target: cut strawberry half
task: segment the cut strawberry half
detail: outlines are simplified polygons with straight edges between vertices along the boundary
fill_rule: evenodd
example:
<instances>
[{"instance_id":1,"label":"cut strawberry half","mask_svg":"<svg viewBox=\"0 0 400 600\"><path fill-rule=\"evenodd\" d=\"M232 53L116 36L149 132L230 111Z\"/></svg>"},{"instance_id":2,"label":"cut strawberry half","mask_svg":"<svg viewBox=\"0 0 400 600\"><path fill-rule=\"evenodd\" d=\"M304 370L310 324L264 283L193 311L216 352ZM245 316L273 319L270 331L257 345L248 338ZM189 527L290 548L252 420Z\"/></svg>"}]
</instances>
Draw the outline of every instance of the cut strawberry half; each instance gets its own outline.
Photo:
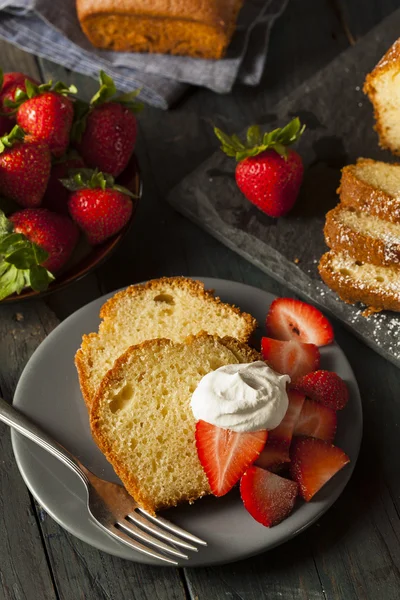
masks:
<instances>
[{"instance_id":1,"label":"cut strawberry half","mask_svg":"<svg viewBox=\"0 0 400 600\"><path fill-rule=\"evenodd\" d=\"M275 428L269 431L268 436L268 442L280 443L284 446L289 447L295 427L300 416L305 398L306 397L295 390L288 390L289 405L285 416L279 425Z\"/></svg>"},{"instance_id":2,"label":"cut strawberry half","mask_svg":"<svg viewBox=\"0 0 400 600\"><path fill-rule=\"evenodd\" d=\"M254 463L258 467L274 471L286 465L290 462L289 446L279 441L270 441L268 437L267 443Z\"/></svg>"},{"instance_id":3,"label":"cut strawberry half","mask_svg":"<svg viewBox=\"0 0 400 600\"><path fill-rule=\"evenodd\" d=\"M218 427L201 420L197 422L195 436L198 455L200 461L207 476L212 493L216 496L222 496L229 492L250 465L257 459L267 440L267 430L240 433Z\"/></svg>"},{"instance_id":4,"label":"cut strawberry half","mask_svg":"<svg viewBox=\"0 0 400 600\"><path fill-rule=\"evenodd\" d=\"M318 309L304 302L290 298L277 298L272 303L269 310L266 321L267 334L271 337L284 341L291 340L296 340L303 343L310 343L321 346L331 343L334 338L333 329L329 321Z\"/></svg>"},{"instance_id":5,"label":"cut strawberry half","mask_svg":"<svg viewBox=\"0 0 400 600\"><path fill-rule=\"evenodd\" d=\"M294 436L309 436L321 439L331 443L333 442L335 436L337 425L337 416L336 411L318 402L307 399L304 402L299 418L295 426L294 431Z\"/></svg>"},{"instance_id":6,"label":"cut strawberry half","mask_svg":"<svg viewBox=\"0 0 400 600\"><path fill-rule=\"evenodd\" d=\"M260 468L251 466L241 478L240 487L240 491L243 502L246 509L254 519L265 526L270 527L277 524L286 518L293 509L298 492L298 486L295 482Z\"/></svg>"},{"instance_id":7,"label":"cut strawberry half","mask_svg":"<svg viewBox=\"0 0 400 600\"><path fill-rule=\"evenodd\" d=\"M318 369L320 364L320 353L318 347L314 344L303 343L295 340L285 341L277 340L263 336L261 344L263 357L270 367L279 373L288 374L293 382L306 374Z\"/></svg>"},{"instance_id":8,"label":"cut strawberry half","mask_svg":"<svg viewBox=\"0 0 400 600\"><path fill-rule=\"evenodd\" d=\"M293 439L290 452L291 462L290 468L292 479L299 484L300 493L305 500L308 501L341 469L347 464L350 460L343 450L324 441L316 438L308 437L299 437Z\"/></svg>"},{"instance_id":9,"label":"cut strawberry half","mask_svg":"<svg viewBox=\"0 0 400 600\"><path fill-rule=\"evenodd\" d=\"M340 410L344 408L348 402L349 396L347 385L336 373L324 370L319 370L308 374L301 378L295 383L295 387L299 392L304 394L310 398L334 410Z\"/></svg>"}]
</instances>

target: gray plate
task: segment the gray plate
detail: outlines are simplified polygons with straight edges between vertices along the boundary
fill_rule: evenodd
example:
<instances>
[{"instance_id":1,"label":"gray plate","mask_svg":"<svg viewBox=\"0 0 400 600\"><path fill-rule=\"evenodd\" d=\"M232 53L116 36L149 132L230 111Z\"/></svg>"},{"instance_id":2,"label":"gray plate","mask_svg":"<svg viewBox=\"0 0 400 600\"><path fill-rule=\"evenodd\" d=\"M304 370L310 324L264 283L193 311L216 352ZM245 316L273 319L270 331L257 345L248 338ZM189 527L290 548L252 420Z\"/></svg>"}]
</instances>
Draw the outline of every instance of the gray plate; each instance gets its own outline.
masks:
<instances>
[{"instance_id":1,"label":"gray plate","mask_svg":"<svg viewBox=\"0 0 400 600\"><path fill-rule=\"evenodd\" d=\"M308 503L299 500L294 511L284 522L270 529L258 524L244 509L236 489L223 498L204 498L191 506L187 505L165 511L167 518L206 540L209 545L181 566L198 566L213 565L242 559L272 548L295 536L318 519L340 495L351 475L358 455L362 434L362 407L358 388L353 372L342 350L335 344L321 349L322 367L339 373L350 387L350 400L346 408L340 412L336 442L351 457L351 463L340 472ZM93 442L89 428L87 412L82 398L74 365L74 355L81 342L82 334L97 330L99 309L108 296L104 296L82 308L59 325L44 341L30 359L19 381L13 404L38 423L98 475L109 480L118 481L111 467ZM63 464L40 448L13 431L12 442L18 466L26 484L35 498L56 521L75 536L101 550L134 561L149 564L159 564L112 540L89 519L85 503L85 495L81 484ZM254 315L260 324L264 323L268 307L274 297L267 292L239 283L215 279L203 278L207 287L214 288L224 301L235 304Z\"/></svg>"}]
</instances>

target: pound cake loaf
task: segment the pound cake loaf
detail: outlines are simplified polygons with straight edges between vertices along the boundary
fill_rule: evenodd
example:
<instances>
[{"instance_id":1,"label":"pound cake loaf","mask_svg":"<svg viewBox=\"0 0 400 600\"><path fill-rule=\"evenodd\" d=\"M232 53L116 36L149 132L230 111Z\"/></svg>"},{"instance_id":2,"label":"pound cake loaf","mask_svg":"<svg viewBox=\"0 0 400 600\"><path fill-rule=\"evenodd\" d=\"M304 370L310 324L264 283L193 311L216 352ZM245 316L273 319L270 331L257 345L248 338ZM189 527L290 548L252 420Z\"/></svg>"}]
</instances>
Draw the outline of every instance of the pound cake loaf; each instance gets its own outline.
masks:
<instances>
[{"instance_id":1,"label":"pound cake loaf","mask_svg":"<svg viewBox=\"0 0 400 600\"><path fill-rule=\"evenodd\" d=\"M400 164L377 161L371 159L359 158L355 165L349 165L343 168L340 186L338 190L342 204L381 218L395 223L400 222Z\"/></svg>"},{"instance_id":2,"label":"pound cake loaf","mask_svg":"<svg viewBox=\"0 0 400 600\"><path fill-rule=\"evenodd\" d=\"M145 284L132 286L116 294L103 305L100 314L102 320L98 332L83 336L82 344L75 357L82 394L89 408L103 378L114 362L129 346L138 344L146 340L164 337L178 342L182 341L189 335L203 331L223 337L229 335L243 342L247 342L257 325L255 318L231 305L223 303L209 291L205 290L203 283L182 277L155 279Z\"/></svg>"},{"instance_id":3,"label":"pound cake loaf","mask_svg":"<svg viewBox=\"0 0 400 600\"><path fill-rule=\"evenodd\" d=\"M400 223L391 223L357 210L351 207L347 207L340 205L327 213L324 234L327 245L336 252L346 252L351 257L359 261L373 264L379 266L400 266Z\"/></svg>"},{"instance_id":4,"label":"pound cake loaf","mask_svg":"<svg viewBox=\"0 0 400 600\"><path fill-rule=\"evenodd\" d=\"M116 51L165 53L217 60L223 56L234 32L238 13L244 0L77 0L76 4L78 16L83 32L95 47Z\"/></svg>"},{"instance_id":5,"label":"pound cake loaf","mask_svg":"<svg viewBox=\"0 0 400 600\"><path fill-rule=\"evenodd\" d=\"M400 267L384 267L361 262L349 257L348 253L330 251L322 256L319 265L319 272L326 285L336 292L341 299L348 303L353 304L360 302L364 304L373 311L387 310L400 311Z\"/></svg>"},{"instance_id":6,"label":"pound cake loaf","mask_svg":"<svg viewBox=\"0 0 400 600\"><path fill-rule=\"evenodd\" d=\"M374 107L375 124L375 128L379 136L379 143L382 148L386 148L396 155L400 155L400 109L399 100L400 74L400 37L389 49L376 66L371 73L367 75L364 85L364 91L368 96Z\"/></svg>"},{"instance_id":7,"label":"pound cake loaf","mask_svg":"<svg viewBox=\"0 0 400 600\"><path fill-rule=\"evenodd\" d=\"M93 437L111 464L127 490L142 507L153 513L158 510L196 499L210 493L208 481L198 457L195 440L195 420L190 407L191 396L204 375L224 365L253 362L261 359L259 353L233 338L212 336L203 333L186 339L182 344L165 339L148 340L139 345L130 347L115 363L103 380L93 403L90 420Z\"/></svg>"}]
</instances>

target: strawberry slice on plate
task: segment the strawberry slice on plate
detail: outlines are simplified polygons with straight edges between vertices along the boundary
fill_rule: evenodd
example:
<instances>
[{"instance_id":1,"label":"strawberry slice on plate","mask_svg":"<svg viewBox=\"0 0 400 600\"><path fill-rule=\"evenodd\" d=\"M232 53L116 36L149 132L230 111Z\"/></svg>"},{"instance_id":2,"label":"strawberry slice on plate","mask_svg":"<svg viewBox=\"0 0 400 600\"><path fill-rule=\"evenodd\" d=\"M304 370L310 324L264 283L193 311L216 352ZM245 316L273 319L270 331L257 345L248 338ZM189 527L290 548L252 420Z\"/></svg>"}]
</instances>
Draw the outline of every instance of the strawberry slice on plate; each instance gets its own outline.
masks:
<instances>
[{"instance_id":1,"label":"strawberry slice on plate","mask_svg":"<svg viewBox=\"0 0 400 600\"><path fill-rule=\"evenodd\" d=\"M294 431L294 436L308 436L321 439L331 443L333 442L335 436L337 425L337 416L336 411L312 400L306 399L302 407L299 418L295 426Z\"/></svg>"},{"instance_id":2,"label":"strawberry slice on plate","mask_svg":"<svg viewBox=\"0 0 400 600\"><path fill-rule=\"evenodd\" d=\"M268 438L267 442L254 464L255 465L261 468L273 471L278 470L287 465L290 461L289 446L279 441L271 440Z\"/></svg>"},{"instance_id":3,"label":"strawberry slice on plate","mask_svg":"<svg viewBox=\"0 0 400 600\"><path fill-rule=\"evenodd\" d=\"M292 479L299 484L300 494L306 501L310 501L317 492L340 470L347 464L350 460L343 450L324 441L316 438L308 437L300 437L293 440L290 453L291 457L291 464L290 468Z\"/></svg>"},{"instance_id":4,"label":"strawberry slice on plate","mask_svg":"<svg viewBox=\"0 0 400 600\"><path fill-rule=\"evenodd\" d=\"M317 308L299 300L288 298L277 298L272 303L269 310L266 321L267 335L282 341L295 340L304 343L310 343L321 346L331 343L334 339L334 335L332 326L328 320Z\"/></svg>"},{"instance_id":5,"label":"strawberry slice on plate","mask_svg":"<svg viewBox=\"0 0 400 600\"><path fill-rule=\"evenodd\" d=\"M309 373L318 369L320 364L320 353L318 348L315 344L303 343L295 340L283 341L273 339L267 337L263 337L261 343L262 354L264 359L270 367L279 373L288 374L291 378L292 382Z\"/></svg>"},{"instance_id":6,"label":"strawberry slice on plate","mask_svg":"<svg viewBox=\"0 0 400 600\"><path fill-rule=\"evenodd\" d=\"M201 420L197 422L195 436L198 455L208 479L212 493L216 496L222 496L229 492L250 465L257 459L267 440L267 430L240 433L220 428Z\"/></svg>"},{"instance_id":7,"label":"strawberry slice on plate","mask_svg":"<svg viewBox=\"0 0 400 600\"><path fill-rule=\"evenodd\" d=\"M268 436L268 442L280 443L284 446L289 447L296 424L300 416L305 398L306 397L295 390L288 390L289 405L286 413L280 424L275 428L269 431Z\"/></svg>"},{"instance_id":8,"label":"strawberry slice on plate","mask_svg":"<svg viewBox=\"0 0 400 600\"><path fill-rule=\"evenodd\" d=\"M334 410L342 410L346 405L349 398L349 392L346 384L337 373L324 370L319 370L308 374L299 379L295 384L296 389L310 398Z\"/></svg>"},{"instance_id":9,"label":"strawberry slice on plate","mask_svg":"<svg viewBox=\"0 0 400 600\"><path fill-rule=\"evenodd\" d=\"M265 526L270 527L277 524L286 518L293 509L298 492L298 486L295 482L260 468L251 466L241 478L240 487L240 491L243 502L246 509L254 519Z\"/></svg>"}]
</instances>

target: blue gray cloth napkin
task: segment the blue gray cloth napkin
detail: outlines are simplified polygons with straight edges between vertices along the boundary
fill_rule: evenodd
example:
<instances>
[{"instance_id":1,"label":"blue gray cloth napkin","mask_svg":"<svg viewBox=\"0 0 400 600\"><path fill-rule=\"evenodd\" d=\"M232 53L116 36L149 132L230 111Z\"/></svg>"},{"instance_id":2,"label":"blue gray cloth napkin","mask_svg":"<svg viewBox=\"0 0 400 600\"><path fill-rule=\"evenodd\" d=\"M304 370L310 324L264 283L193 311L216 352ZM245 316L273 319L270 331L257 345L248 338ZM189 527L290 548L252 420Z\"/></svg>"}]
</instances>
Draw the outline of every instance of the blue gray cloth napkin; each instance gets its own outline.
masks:
<instances>
[{"instance_id":1,"label":"blue gray cloth napkin","mask_svg":"<svg viewBox=\"0 0 400 600\"><path fill-rule=\"evenodd\" d=\"M118 89L125 91L141 88L140 98L146 103L166 109L183 94L189 84L203 86L220 93L228 93L236 81L249 85L258 85L265 65L270 33L273 23L286 7L288 0L246 0L240 12L236 31L225 58L220 60L208 60L157 54L124 53L95 49L82 32L76 15L75 0L0 0L0 37L27 51L62 65L69 69L91 76L97 76L99 70L103 69L114 79Z\"/></svg>"}]
</instances>

